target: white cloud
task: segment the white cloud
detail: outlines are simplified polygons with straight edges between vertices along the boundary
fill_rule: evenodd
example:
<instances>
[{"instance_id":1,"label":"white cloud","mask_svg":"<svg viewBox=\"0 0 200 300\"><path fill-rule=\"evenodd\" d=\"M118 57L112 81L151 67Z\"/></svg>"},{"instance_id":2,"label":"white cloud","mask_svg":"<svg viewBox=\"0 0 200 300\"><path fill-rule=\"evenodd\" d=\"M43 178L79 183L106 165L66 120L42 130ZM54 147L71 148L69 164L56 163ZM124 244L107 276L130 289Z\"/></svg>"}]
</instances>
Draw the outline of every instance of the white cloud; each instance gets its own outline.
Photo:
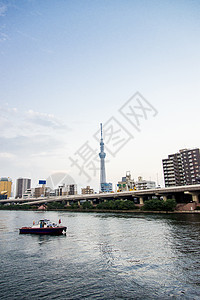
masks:
<instances>
[{"instance_id":1,"label":"white cloud","mask_svg":"<svg viewBox=\"0 0 200 300\"><path fill-rule=\"evenodd\" d=\"M14 108L9 106L8 103L6 103L2 106L0 106L0 112L4 113L2 114L6 113L10 113L17 112L17 108L15 106Z\"/></svg>"},{"instance_id":2,"label":"white cloud","mask_svg":"<svg viewBox=\"0 0 200 300\"><path fill-rule=\"evenodd\" d=\"M17 30L16 32L26 38L34 42L37 42L38 40L38 39L32 36L31 35L21 31Z\"/></svg>"},{"instance_id":3,"label":"white cloud","mask_svg":"<svg viewBox=\"0 0 200 300\"><path fill-rule=\"evenodd\" d=\"M8 35L2 32L0 32L0 42L4 42L4 41L8 40Z\"/></svg>"},{"instance_id":4,"label":"white cloud","mask_svg":"<svg viewBox=\"0 0 200 300\"><path fill-rule=\"evenodd\" d=\"M6 104L1 107L0 105L0 125L2 129L0 133L0 137L9 138L26 137L30 138L31 137L44 135L49 136L56 136L61 135L65 132L70 130L68 126L63 122L57 118L53 114L49 114L41 112L37 112L32 110L26 111L20 111L16 108L10 107Z\"/></svg>"},{"instance_id":5,"label":"white cloud","mask_svg":"<svg viewBox=\"0 0 200 300\"><path fill-rule=\"evenodd\" d=\"M0 159L12 159L16 157L16 155L12 154L14 153L4 152L0 152Z\"/></svg>"},{"instance_id":6,"label":"white cloud","mask_svg":"<svg viewBox=\"0 0 200 300\"><path fill-rule=\"evenodd\" d=\"M0 3L0 16L5 16L5 14L7 10L7 5L2 3Z\"/></svg>"},{"instance_id":7,"label":"white cloud","mask_svg":"<svg viewBox=\"0 0 200 300\"><path fill-rule=\"evenodd\" d=\"M69 130L66 124L65 124L60 120L56 118L53 114L49 114L41 112L37 112L32 110L26 111L20 111L16 108L10 107L6 104L0 108L0 124L1 128L0 135L1 153L11 153L16 154L21 157L21 156L26 155L30 156L33 155L37 156L41 156L41 153L45 153L54 152L58 149L64 147L66 130L67 132Z\"/></svg>"},{"instance_id":8,"label":"white cloud","mask_svg":"<svg viewBox=\"0 0 200 300\"><path fill-rule=\"evenodd\" d=\"M50 128L59 129L68 129L66 125L55 117L53 114L50 114L38 112L32 111L34 110L29 110L26 115L27 115L27 121L35 124L39 126L50 127Z\"/></svg>"},{"instance_id":9,"label":"white cloud","mask_svg":"<svg viewBox=\"0 0 200 300\"><path fill-rule=\"evenodd\" d=\"M67 143L66 134L69 130L66 124L62 120L58 119L55 115L42 112L37 112L30 109L29 111L22 111L14 107L11 107L5 103L0 106L0 125L1 129L0 134L0 158L1 172L0 176L8 176L15 178L22 176L27 176L35 180L41 176L44 177L52 173L50 169L65 167L67 156L67 149L66 151Z\"/></svg>"},{"instance_id":10,"label":"white cloud","mask_svg":"<svg viewBox=\"0 0 200 300\"><path fill-rule=\"evenodd\" d=\"M40 134L42 135L36 135L28 137L29 136L24 136L20 135L16 137L4 138L6 137L0 137L1 151L6 153L8 152L16 154L19 156L23 157L24 155L29 156L33 154L35 154L48 151L48 149L53 150L63 146L63 142L58 139L57 138L50 135L44 135Z\"/></svg>"}]
</instances>

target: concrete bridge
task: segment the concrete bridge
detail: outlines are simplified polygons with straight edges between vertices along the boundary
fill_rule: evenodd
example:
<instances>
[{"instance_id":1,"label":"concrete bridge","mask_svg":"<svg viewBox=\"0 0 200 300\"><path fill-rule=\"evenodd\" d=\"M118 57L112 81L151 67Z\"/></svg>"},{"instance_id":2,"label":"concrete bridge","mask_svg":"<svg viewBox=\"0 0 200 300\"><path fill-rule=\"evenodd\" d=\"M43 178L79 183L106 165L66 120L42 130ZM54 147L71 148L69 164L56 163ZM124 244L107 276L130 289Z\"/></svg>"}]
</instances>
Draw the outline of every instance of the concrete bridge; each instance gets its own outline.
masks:
<instances>
[{"instance_id":1,"label":"concrete bridge","mask_svg":"<svg viewBox=\"0 0 200 300\"><path fill-rule=\"evenodd\" d=\"M113 199L113 200L117 199L121 199L126 200L124 199L132 200L136 203L143 205L145 200L148 200L156 197L160 199L161 197L165 200L170 199L175 199L179 203L190 202L192 201L198 204L200 200L200 184L196 185L192 185L173 187L152 189L120 192L110 193L104 193L84 195L75 195L59 196L45 197L26 199L8 199L0 200L0 204L6 204L11 203L9 204L18 203L24 205L24 204L35 205L40 205L45 203L54 202L59 202L66 203L66 205L70 205L72 203L77 203L80 205L81 201L89 201L93 203L97 203L108 200Z\"/></svg>"}]
</instances>

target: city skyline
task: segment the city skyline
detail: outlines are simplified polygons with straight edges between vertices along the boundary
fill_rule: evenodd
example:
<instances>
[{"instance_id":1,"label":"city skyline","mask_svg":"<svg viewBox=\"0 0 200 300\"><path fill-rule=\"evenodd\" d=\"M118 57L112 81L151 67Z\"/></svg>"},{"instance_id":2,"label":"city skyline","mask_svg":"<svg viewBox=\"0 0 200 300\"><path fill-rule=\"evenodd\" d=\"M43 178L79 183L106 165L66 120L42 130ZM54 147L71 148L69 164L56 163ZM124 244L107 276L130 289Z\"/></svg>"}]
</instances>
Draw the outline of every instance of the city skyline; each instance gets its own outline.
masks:
<instances>
[{"instance_id":1,"label":"city skyline","mask_svg":"<svg viewBox=\"0 0 200 300\"><path fill-rule=\"evenodd\" d=\"M42 2L37 0L29 1L8 1L2 0L0 4L0 60L1 66L0 117L1 130L0 135L1 147L0 152L1 176L10 177L14 180L20 177L32 178L34 187L39 179L47 178L57 172L68 173L81 188L89 184L97 191L99 187L99 171L89 173L87 178L69 157L75 162L81 149L87 143L98 156L99 141L95 137L101 121L108 130L110 124L123 128L125 142L121 147L113 149L110 144L108 134L104 139L106 148L106 165L107 177L112 183L117 182L124 173L129 170L134 178L141 176L147 180L151 179L164 186L164 179L162 169L162 160L169 154L185 148L199 148L197 143L198 129L197 123L200 106L199 97L199 58L200 43L199 39L200 23L199 18L200 2L176 1L172 2L147 1L89 1L85 2L77 1ZM127 118L124 106L138 92L146 100L153 112L143 117L139 132ZM89 175L91 179L88 183Z\"/></svg>"},{"instance_id":2,"label":"city skyline","mask_svg":"<svg viewBox=\"0 0 200 300\"><path fill-rule=\"evenodd\" d=\"M199 162L200 154L200 149L198 148L193 149L179 149L179 151L173 154L169 154L167 158L162 159L163 169L163 175L165 182L165 187L181 186L188 185L199 184L200 160ZM110 183L105 183L105 179L101 184L102 175L101 177L101 167L100 170L100 186L99 191L94 192L108 192L112 191L117 192L124 190L118 187L123 186L124 182L126 186L125 189L130 188L130 190L153 189L162 187L156 182L149 180L140 176L131 179L131 175L130 171L126 171L126 177L122 176L122 181L118 180L118 183L114 182ZM39 180L35 188L41 188L44 184L48 190L52 192L71 185L77 186L77 185L70 176L63 173L54 173L51 177L44 180ZM12 178L1 177L3 181L10 181L12 188L12 193L11 197L16 197L19 192L19 189L24 189L19 198L25 193L26 189L23 185L27 185L27 188L30 189L31 179L19 177L16 181L16 188L13 183L12 187ZM98 154L105 154L104 149L103 137L102 130L102 123L100 129L101 134L100 145L101 152ZM82 190L90 189L94 191L93 187L87 186L86 188L80 185L79 190L81 191L75 190L82 195ZM112 189L106 190L106 188L102 190L101 185L103 183L109 185L113 185ZM105 165L103 162L104 170L105 172ZM100 160L100 166L102 163Z\"/></svg>"}]
</instances>

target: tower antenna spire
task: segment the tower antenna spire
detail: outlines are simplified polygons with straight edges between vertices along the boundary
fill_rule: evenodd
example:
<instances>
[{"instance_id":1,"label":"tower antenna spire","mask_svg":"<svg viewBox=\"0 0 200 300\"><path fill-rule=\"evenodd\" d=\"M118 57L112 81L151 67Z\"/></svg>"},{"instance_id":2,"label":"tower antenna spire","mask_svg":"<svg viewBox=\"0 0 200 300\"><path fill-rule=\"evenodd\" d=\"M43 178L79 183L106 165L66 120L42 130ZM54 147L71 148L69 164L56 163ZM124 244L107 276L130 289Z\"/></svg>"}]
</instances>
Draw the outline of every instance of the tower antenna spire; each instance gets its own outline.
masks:
<instances>
[{"instance_id":1,"label":"tower antenna spire","mask_svg":"<svg viewBox=\"0 0 200 300\"><path fill-rule=\"evenodd\" d=\"M102 123L100 123L101 133L101 140L103 138L102 131Z\"/></svg>"}]
</instances>

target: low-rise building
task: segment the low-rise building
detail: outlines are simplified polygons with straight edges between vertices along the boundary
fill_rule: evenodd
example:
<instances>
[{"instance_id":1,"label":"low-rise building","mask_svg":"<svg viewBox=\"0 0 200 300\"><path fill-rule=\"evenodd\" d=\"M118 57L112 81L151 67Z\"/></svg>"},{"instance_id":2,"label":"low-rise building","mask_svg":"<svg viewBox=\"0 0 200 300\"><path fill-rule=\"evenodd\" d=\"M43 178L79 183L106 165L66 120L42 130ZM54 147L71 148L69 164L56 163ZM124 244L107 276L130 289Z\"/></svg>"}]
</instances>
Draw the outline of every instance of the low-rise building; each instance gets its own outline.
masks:
<instances>
[{"instance_id":1,"label":"low-rise building","mask_svg":"<svg viewBox=\"0 0 200 300\"><path fill-rule=\"evenodd\" d=\"M125 177L122 177L122 180L118 182L117 187L117 191L119 192L126 191L130 191L135 189L135 184L134 179L131 179L131 176L130 171L127 171Z\"/></svg>"},{"instance_id":2,"label":"low-rise building","mask_svg":"<svg viewBox=\"0 0 200 300\"><path fill-rule=\"evenodd\" d=\"M23 199L28 199L36 197L35 196L35 188L29 188L29 190L28 188L22 196Z\"/></svg>"},{"instance_id":3,"label":"low-rise building","mask_svg":"<svg viewBox=\"0 0 200 300\"><path fill-rule=\"evenodd\" d=\"M70 195L76 195L77 193L77 185L75 184L69 184L71 185L67 185L67 194Z\"/></svg>"},{"instance_id":4,"label":"low-rise building","mask_svg":"<svg viewBox=\"0 0 200 300\"><path fill-rule=\"evenodd\" d=\"M101 183L101 192L105 193L109 193L113 191L112 187L112 183Z\"/></svg>"},{"instance_id":5,"label":"low-rise building","mask_svg":"<svg viewBox=\"0 0 200 300\"><path fill-rule=\"evenodd\" d=\"M83 195L84 194L94 194L94 189L90 188L90 186L86 186L86 188L82 188L81 190Z\"/></svg>"},{"instance_id":6,"label":"low-rise building","mask_svg":"<svg viewBox=\"0 0 200 300\"><path fill-rule=\"evenodd\" d=\"M63 184L59 186L58 187L55 191L56 195L59 196L72 195L76 195L77 193L77 184L71 184L65 185L67 184Z\"/></svg>"},{"instance_id":7,"label":"low-rise building","mask_svg":"<svg viewBox=\"0 0 200 300\"><path fill-rule=\"evenodd\" d=\"M136 183L136 189L139 190L153 189L156 188L156 182L149 180L145 180L140 176L139 175L138 180Z\"/></svg>"},{"instance_id":8,"label":"low-rise building","mask_svg":"<svg viewBox=\"0 0 200 300\"><path fill-rule=\"evenodd\" d=\"M35 196L36 198L40 197L45 196L45 186L41 186L43 187L36 187L35 190Z\"/></svg>"}]
</instances>

